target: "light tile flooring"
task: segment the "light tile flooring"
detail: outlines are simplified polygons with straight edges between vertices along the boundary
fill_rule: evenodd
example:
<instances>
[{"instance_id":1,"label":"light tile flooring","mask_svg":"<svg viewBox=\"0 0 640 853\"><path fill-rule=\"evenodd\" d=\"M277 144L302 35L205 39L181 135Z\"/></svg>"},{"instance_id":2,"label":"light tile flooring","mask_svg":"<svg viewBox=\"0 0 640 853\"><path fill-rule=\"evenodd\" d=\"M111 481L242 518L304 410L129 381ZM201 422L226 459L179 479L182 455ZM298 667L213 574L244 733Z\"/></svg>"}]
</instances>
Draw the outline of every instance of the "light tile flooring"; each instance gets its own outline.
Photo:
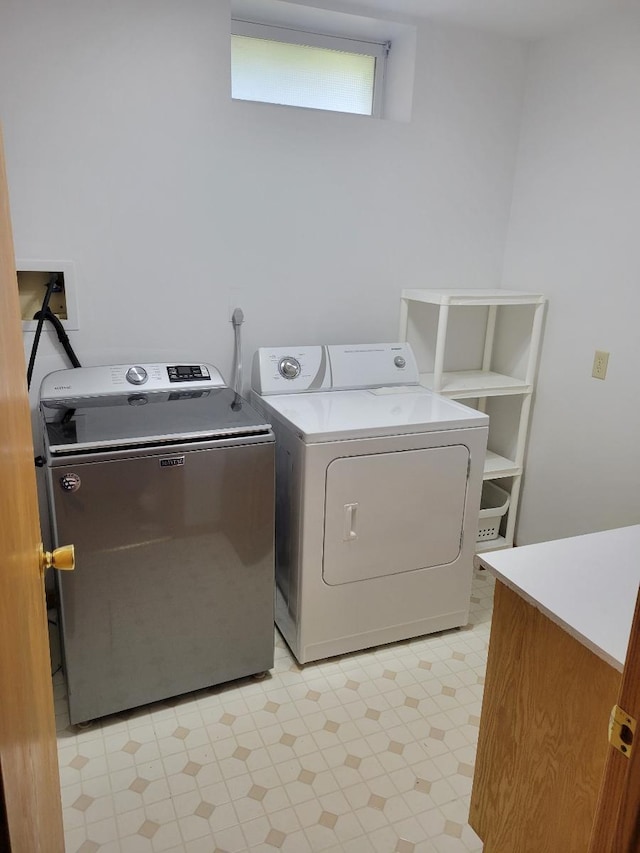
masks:
<instances>
[{"instance_id":1,"label":"light tile flooring","mask_svg":"<svg viewBox=\"0 0 640 853\"><path fill-rule=\"evenodd\" d=\"M262 681L246 679L107 718L82 732L68 726L63 673L54 676L58 727L60 771L67 853L218 853L240 851L255 853L466 853L483 849L467 821L491 614L493 581L480 571L474 577L470 624L464 628L302 666L297 665L281 638L276 633L276 662L269 676Z\"/></svg>"}]
</instances>

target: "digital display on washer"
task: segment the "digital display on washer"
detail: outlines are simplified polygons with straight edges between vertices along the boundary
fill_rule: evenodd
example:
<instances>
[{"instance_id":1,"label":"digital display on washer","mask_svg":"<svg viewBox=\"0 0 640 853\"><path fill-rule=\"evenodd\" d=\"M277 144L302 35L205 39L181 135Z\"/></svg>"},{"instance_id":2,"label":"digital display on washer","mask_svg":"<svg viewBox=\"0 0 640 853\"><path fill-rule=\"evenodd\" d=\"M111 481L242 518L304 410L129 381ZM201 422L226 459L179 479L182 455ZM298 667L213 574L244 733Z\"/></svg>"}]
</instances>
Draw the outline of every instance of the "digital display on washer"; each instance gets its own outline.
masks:
<instances>
[{"instance_id":1,"label":"digital display on washer","mask_svg":"<svg viewBox=\"0 0 640 853\"><path fill-rule=\"evenodd\" d=\"M167 367L168 377L170 382L184 382L206 380L210 380L210 376L208 370L199 365L176 365Z\"/></svg>"}]
</instances>

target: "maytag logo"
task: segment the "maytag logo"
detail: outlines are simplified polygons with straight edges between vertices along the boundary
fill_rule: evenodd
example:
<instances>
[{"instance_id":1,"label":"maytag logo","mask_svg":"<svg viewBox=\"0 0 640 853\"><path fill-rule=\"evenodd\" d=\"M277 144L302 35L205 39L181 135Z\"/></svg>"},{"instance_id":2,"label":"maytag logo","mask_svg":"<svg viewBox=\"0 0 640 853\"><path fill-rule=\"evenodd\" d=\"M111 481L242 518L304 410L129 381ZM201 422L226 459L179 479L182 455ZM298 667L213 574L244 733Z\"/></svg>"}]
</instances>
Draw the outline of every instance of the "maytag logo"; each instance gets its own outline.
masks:
<instances>
[{"instance_id":1,"label":"maytag logo","mask_svg":"<svg viewBox=\"0 0 640 853\"><path fill-rule=\"evenodd\" d=\"M180 466L185 464L185 456L175 456L173 457L165 457L160 459L160 467L171 467Z\"/></svg>"},{"instance_id":2,"label":"maytag logo","mask_svg":"<svg viewBox=\"0 0 640 853\"><path fill-rule=\"evenodd\" d=\"M54 385L54 390L70 390L72 386L68 385L56 385L55 387Z\"/></svg>"}]
</instances>

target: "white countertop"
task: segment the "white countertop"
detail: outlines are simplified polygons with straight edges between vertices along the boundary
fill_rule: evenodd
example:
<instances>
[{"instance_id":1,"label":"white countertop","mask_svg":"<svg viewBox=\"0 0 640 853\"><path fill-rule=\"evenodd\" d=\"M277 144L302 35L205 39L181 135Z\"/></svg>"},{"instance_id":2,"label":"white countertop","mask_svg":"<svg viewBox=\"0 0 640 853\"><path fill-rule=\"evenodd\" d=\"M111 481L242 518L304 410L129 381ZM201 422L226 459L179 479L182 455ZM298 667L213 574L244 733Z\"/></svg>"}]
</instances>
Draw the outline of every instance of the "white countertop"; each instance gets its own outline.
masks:
<instances>
[{"instance_id":1,"label":"white countertop","mask_svg":"<svg viewBox=\"0 0 640 853\"><path fill-rule=\"evenodd\" d=\"M486 568L499 580L516 592L604 660L619 671L623 670L640 579L640 524L613 530L482 554L476 557L477 564Z\"/></svg>"}]
</instances>

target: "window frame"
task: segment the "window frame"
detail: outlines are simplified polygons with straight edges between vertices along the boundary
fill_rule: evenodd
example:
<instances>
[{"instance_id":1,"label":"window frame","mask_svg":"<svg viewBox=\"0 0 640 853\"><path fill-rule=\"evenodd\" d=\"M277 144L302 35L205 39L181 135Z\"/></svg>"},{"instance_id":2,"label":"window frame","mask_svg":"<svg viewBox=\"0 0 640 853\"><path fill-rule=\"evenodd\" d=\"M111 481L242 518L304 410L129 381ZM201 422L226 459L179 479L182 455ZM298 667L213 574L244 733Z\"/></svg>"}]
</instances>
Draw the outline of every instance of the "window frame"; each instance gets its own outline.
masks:
<instances>
[{"instance_id":1,"label":"window frame","mask_svg":"<svg viewBox=\"0 0 640 853\"><path fill-rule=\"evenodd\" d=\"M303 46L315 47L375 57L373 86L372 109L370 114L354 113L345 112L346 114L377 118L383 118L384 93L387 59L391 46L390 40L383 42L328 34L291 27L276 26L237 18L231 18L231 36L240 36Z\"/></svg>"}]
</instances>

